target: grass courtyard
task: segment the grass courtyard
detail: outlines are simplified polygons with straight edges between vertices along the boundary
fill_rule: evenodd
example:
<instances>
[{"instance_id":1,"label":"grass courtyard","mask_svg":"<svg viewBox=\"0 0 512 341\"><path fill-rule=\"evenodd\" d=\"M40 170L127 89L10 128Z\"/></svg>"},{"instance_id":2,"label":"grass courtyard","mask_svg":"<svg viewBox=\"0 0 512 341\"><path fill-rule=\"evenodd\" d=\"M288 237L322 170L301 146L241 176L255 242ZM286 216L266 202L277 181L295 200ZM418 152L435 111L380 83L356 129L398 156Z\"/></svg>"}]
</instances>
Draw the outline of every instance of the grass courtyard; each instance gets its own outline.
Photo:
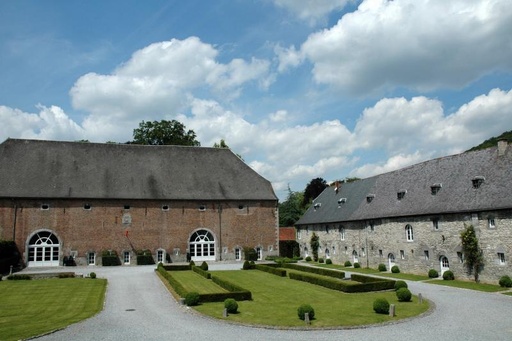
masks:
<instances>
[{"instance_id":1,"label":"grass courtyard","mask_svg":"<svg viewBox=\"0 0 512 341\"><path fill-rule=\"evenodd\" d=\"M46 333L64 327L95 315L102 309L107 283L106 279L94 279L74 278L36 280L0 281L0 340L19 340Z\"/></svg>"}]
</instances>

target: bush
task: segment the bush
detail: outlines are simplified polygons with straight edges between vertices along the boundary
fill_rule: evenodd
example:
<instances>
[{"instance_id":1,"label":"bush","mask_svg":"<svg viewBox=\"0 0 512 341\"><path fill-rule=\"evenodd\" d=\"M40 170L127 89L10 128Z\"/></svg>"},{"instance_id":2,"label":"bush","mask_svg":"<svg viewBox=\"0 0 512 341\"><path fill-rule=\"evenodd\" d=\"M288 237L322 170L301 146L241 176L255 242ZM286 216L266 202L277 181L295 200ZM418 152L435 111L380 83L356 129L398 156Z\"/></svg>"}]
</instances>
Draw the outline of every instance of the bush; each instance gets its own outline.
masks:
<instances>
[{"instance_id":1,"label":"bush","mask_svg":"<svg viewBox=\"0 0 512 341\"><path fill-rule=\"evenodd\" d=\"M386 265L381 263L381 264L378 265L378 269L380 272L384 272L388 270L387 269Z\"/></svg>"},{"instance_id":2,"label":"bush","mask_svg":"<svg viewBox=\"0 0 512 341\"><path fill-rule=\"evenodd\" d=\"M389 314L389 309L390 305L388 301L384 298L377 298L373 303L373 309L376 313L383 314Z\"/></svg>"},{"instance_id":3,"label":"bush","mask_svg":"<svg viewBox=\"0 0 512 341\"><path fill-rule=\"evenodd\" d=\"M499 281L499 285L502 287L504 287L508 288L512 287L512 280L509 276L505 275L506 276L502 276Z\"/></svg>"},{"instance_id":4,"label":"bush","mask_svg":"<svg viewBox=\"0 0 512 341\"><path fill-rule=\"evenodd\" d=\"M309 314L309 318L310 320L314 319L315 314L314 310L312 306L308 304L303 304L297 309L298 316L301 320L305 320L305 313L307 313Z\"/></svg>"},{"instance_id":5,"label":"bush","mask_svg":"<svg viewBox=\"0 0 512 341\"><path fill-rule=\"evenodd\" d=\"M155 262L152 255L150 250L141 250L137 251L137 265L151 265L155 264Z\"/></svg>"},{"instance_id":6,"label":"bush","mask_svg":"<svg viewBox=\"0 0 512 341\"><path fill-rule=\"evenodd\" d=\"M257 261L258 259L258 255L256 251L253 247L244 247L243 249L245 260L252 261Z\"/></svg>"},{"instance_id":7,"label":"bush","mask_svg":"<svg viewBox=\"0 0 512 341\"><path fill-rule=\"evenodd\" d=\"M235 299L231 298L229 298L224 301L224 306L227 310L227 312L233 314L237 313L238 308L238 304Z\"/></svg>"},{"instance_id":8,"label":"bush","mask_svg":"<svg viewBox=\"0 0 512 341\"><path fill-rule=\"evenodd\" d=\"M401 288L408 288L408 286L406 282L402 280L398 280L397 282L396 280L394 287L395 291L399 290Z\"/></svg>"},{"instance_id":9,"label":"bush","mask_svg":"<svg viewBox=\"0 0 512 341\"><path fill-rule=\"evenodd\" d=\"M305 258L306 262L311 262L312 260L313 259L309 256L308 256Z\"/></svg>"},{"instance_id":10,"label":"bush","mask_svg":"<svg viewBox=\"0 0 512 341\"><path fill-rule=\"evenodd\" d=\"M439 277L439 275L437 271L438 270L432 269L430 269L428 273L428 277L431 278L435 278Z\"/></svg>"},{"instance_id":11,"label":"bush","mask_svg":"<svg viewBox=\"0 0 512 341\"><path fill-rule=\"evenodd\" d=\"M391 272L394 273L400 273L400 270L398 266L396 265L395 265L391 268Z\"/></svg>"},{"instance_id":12,"label":"bush","mask_svg":"<svg viewBox=\"0 0 512 341\"><path fill-rule=\"evenodd\" d=\"M6 278L9 280L30 280L33 278L29 275L23 274L14 274L16 275L11 275Z\"/></svg>"},{"instance_id":13,"label":"bush","mask_svg":"<svg viewBox=\"0 0 512 341\"><path fill-rule=\"evenodd\" d=\"M345 267L349 267L353 265L352 264L350 261L345 261L344 265Z\"/></svg>"},{"instance_id":14,"label":"bush","mask_svg":"<svg viewBox=\"0 0 512 341\"><path fill-rule=\"evenodd\" d=\"M185 304L188 306L197 306L199 303L200 297L199 293L195 292L190 292L185 295Z\"/></svg>"},{"instance_id":15,"label":"bush","mask_svg":"<svg viewBox=\"0 0 512 341\"><path fill-rule=\"evenodd\" d=\"M361 267L360 263L356 262L355 264L354 262L354 268L360 268Z\"/></svg>"},{"instance_id":16,"label":"bush","mask_svg":"<svg viewBox=\"0 0 512 341\"><path fill-rule=\"evenodd\" d=\"M455 279L454 275L452 271L448 270L443 273L443 280L453 280Z\"/></svg>"},{"instance_id":17,"label":"bush","mask_svg":"<svg viewBox=\"0 0 512 341\"><path fill-rule=\"evenodd\" d=\"M324 263L324 258L319 258L318 261L320 263Z\"/></svg>"},{"instance_id":18,"label":"bush","mask_svg":"<svg viewBox=\"0 0 512 341\"><path fill-rule=\"evenodd\" d=\"M116 251L110 250L106 250L102 252L102 266L120 266L121 262L118 256Z\"/></svg>"},{"instance_id":19,"label":"bush","mask_svg":"<svg viewBox=\"0 0 512 341\"><path fill-rule=\"evenodd\" d=\"M75 273L66 272L64 273L60 273L58 274L58 278L73 278L75 277Z\"/></svg>"},{"instance_id":20,"label":"bush","mask_svg":"<svg viewBox=\"0 0 512 341\"><path fill-rule=\"evenodd\" d=\"M330 259L326 259L326 262L324 263L328 264L332 264L332 260Z\"/></svg>"},{"instance_id":21,"label":"bush","mask_svg":"<svg viewBox=\"0 0 512 341\"><path fill-rule=\"evenodd\" d=\"M243 270L249 270L251 269L251 265L249 261L247 260L245 260L243 264Z\"/></svg>"},{"instance_id":22,"label":"bush","mask_svg":"<svg viewBox=\"0 0 512 341\"><path fill-rule=\"evenodd\" d=\"M191 268L194 266L195 266L195 262L194 261L190 261L190 263L189 264Z\"/></svg>"},{"instance_id":23,"label":"bush","mask_svg":"<svg viewBox=\"0 0 512 341\"><path fill-rule=\"evenodd\" d=\"M89 275L89 276L91 279L95 279L97 277L95 272L91 272Z\"/></svg>"},{"instance_id":24,"label":"bush","mask_svg":"<svg viewBox=\"0 0 512 341\"><path fill-rule=\"evenodd\" d=\"M200 267L202 270L207 271L208 271L208 264L204 261L203 261Z\"/></svg>"},{"instance_id":25,"label":"bush","mask_svg":"<svg viewBox=\"0 0 512 341\"><path fill-rule=\"evenodd\" d=\"M409 289L404 287L402 287L396 291L396 295L398 299L398 301L403 302L410 302L412 297L412 295Z\"/></svg>"}]
</instances>

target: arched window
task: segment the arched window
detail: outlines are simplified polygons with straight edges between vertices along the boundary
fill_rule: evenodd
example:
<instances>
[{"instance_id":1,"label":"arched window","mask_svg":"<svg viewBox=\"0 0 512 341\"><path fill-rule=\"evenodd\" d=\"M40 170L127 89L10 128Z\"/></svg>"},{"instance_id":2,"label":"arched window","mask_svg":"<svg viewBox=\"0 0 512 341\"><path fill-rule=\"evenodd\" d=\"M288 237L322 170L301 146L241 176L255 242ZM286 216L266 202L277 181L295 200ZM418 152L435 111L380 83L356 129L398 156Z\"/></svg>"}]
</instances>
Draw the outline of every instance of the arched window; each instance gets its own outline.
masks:
<instances>
[{"instance_id":1,"label":"arched window","mask_svg":"<svg viewBox=\"0 0 512 341\"><path fill-rule=\"evenodd\" d=\"M198 230L192 234L189 240L189 249L191 260L198 261L215 260L215 242L214 237L212 233L206 230Z\"/></svg>"},{"instance_id":2,"label":"arched window","mask_svg":"<svg viewBox=\"0 0 512 341\"><path fill-rule=\"evenodd\" d=\"M413 230L412 226L408 224L405 228L406 238L407 241L412 241L414 240L413 235Z\"/></svg>"},{"instance_id":3,"label":"arched window","mask_svg":"<svg viewBox=\"0 0 512 341\"><path fill-rule=\"evenodd\" d=\"M35 234L30 238L28 248L28 266L59 266L59 256L60 244L58 238L50 231L40 231Z\"/></svg>"}]
</instances>

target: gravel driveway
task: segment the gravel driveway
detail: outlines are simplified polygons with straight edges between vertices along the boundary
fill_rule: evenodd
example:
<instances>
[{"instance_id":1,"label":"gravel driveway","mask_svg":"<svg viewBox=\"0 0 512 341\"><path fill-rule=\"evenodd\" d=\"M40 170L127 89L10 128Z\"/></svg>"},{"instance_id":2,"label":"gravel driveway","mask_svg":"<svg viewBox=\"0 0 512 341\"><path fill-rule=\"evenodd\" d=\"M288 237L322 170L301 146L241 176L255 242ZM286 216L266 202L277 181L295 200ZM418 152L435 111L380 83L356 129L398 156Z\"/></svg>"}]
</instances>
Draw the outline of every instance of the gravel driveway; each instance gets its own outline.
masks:
<instances>
[{"instance_id":1,"label":"gravel driveway","mask_svg":"<svg viewBox=\"0 0 512 341\"><path fill-rule=\"evenodd\" d=\"M311 339L316 341L327 340L430 340L512 340L512 297L494 293L484 293L415 282L408 282L409 287L414 294L420 293L435 303L435 310L428 315L400 323L354 329L328 330L280 330L245 326L227 323L195 314L175 301L154 272L154 266L137 266L133 267L78 268L74 271L87 273L93 271L100 277L108 278L109 282L104 310L92 318L70 326L65 329L37 338L37 340L195 340L268 340L292 341ZM210 270L233 268L240 269L240 264L216 264L210 265Z\"/></svg>"}]
</instances>

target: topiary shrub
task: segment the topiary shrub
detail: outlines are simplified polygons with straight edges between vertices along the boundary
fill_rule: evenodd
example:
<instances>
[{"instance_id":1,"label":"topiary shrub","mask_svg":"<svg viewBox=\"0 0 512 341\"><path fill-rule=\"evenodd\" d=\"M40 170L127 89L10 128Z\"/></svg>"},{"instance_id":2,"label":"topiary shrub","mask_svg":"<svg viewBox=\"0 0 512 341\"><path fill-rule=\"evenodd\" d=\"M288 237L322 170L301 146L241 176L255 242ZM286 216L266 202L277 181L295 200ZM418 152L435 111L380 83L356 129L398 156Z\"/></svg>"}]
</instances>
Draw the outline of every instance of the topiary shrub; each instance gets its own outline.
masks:
<instances>
[{"instance_id":1,"label":"topiary shrub","mask_svg":"<svg viewBox=\"0 0 512 341\"><path fill-rule=\"evenodd\" d=\"M305 320L305 313L308 313L309 317L310 321L311 320L314 318L315 314L314 310L312 306L308 304L303 304L297 309L298 316L301 320Z\"/></svg>"},{"instance_id":2,"label":"topiary shrub","mask_svg":"<svg viewBox=\"0 0 512 341\"><path fill-rule=\"evenodd\" d=\"M247 260L245 260L243 264L243 270L247 270L251 269L251 265L249 261Z\"/></svg>"},{"instance_id":3,"label":"topiary shrub","mask_svg":"<svg viewBox=\"0 0 512 341\"><path fill-rule=\"evenodd\" d=\"M361 267L360 263L356 262L355 264L354 262L354 268L360 268Z\"/></svg>"},{"instance_id":4,"label":"topiary shrub","mask_svg":"<svg viewBox=\"0 0 512 341\"><path fill-rule=\"evenodd\" d=\"M91 272L89 275L89 276L91 279L95 279L96 277L96 273L95 272Z\"/></svg>"},{"instance_id":5,"label":"topiary shrub","mask_svg":"<svg viewBox=\"0 0 512 341\"><path fill-rule=\"evenodd\" d=\"M190 264L189 262L190 267L195 266L195 262L194 261L190 261Z\"/></svg>"},{"instance_id":6,"label":"topiary shrub","mask_svg":"<svg viewBox=\"0 0 512 341\"><path fill-rule=\"evenodd\" d=\"M318 261L320 263L324 263L324 258L319 258Z\"/></svg>"},{"instance_id":7,"label":"topiary shrub","mask_svg":"<svg viewBox=\"0 0 512 341\"><path fill-rule=\"evenodd\" d=\"M373 303L373 309L376 313L383 314L389 314L389 309L390 305L388 301L384 298L377 298Z\"/></svg>"},{"instance_id":8,"label":"topiary shrub","mask_svg":"<svg viewBox=\"0 0 512 341\"><path fill-rule=\"evenodd\" d=\"M504 287L508 288L512 287L512 280L509 276L505 275L506 276L502 276L499 281L499 285L502 287Z\"/></svg>"},{"instance_id":9,"label":"topiary shrub","mask_svg":"<svg viewBox=\"0 0 512 341\"><path fill-rule=\"evenodd\" d=\"M312 260L313 259L309 256L308 256L305 258L306 262L311 262Z\"/></svg>"},{"instance_id":10,"label":"topiary shrub","mask_svg":"<svg viewBox=\"0 0 512 341\"><path fill-rule=\"evenodd\" d=\"M233 314L237 313L238 308L238 304L235 299L231 298L229 298L224 301L224 306L227 310L228 313Z\"/></svg>"},{"instance_id":11,"label":"topiary shrub","mask_svg":"<svg viewBox=\"0 0 512 341\"><path fill-rule=\"evenodd\" d=\"M352 264L350 261L345 261L344 265L345 267L349 267L353 265Z\"/></svg>"},{"instance_id":12,"label":"topiary shrub","mask_svg":"<svg viewBox=\"0 0 512 341\"><path fill-rule=\"evenodd\" d=\"M431 278L435 278L439 277L439 275L437 271L438 270L432 269L430 269L428 273L428 277Z\"/></svg>"},{"instance_id":13,"label":"topiary shrub","mask_svg":"<svg viewBox=\"0 0 512 341\"><path fill-rule=\"evenodd\" d=\"M205 271L208 271L208 265L204 260L200 266L201 269Z\"/></svg>"},{"instance_id":14,"label":"topiary shrub","mask_svg":"<svg viewBox=\"0 0 512 341\"><path fill-rule=\"evenodd\" d=\"M400 273L400 270L398 266L396 265L395 265L391 268L391 272L394 273Z\"/></svg>"},{"instance_id":15,"label":"topiary shrub","mask_svg":"<svg viewBox=\"0 0 512 341\"><path fill-rule=\"evenodd\" d=\"M403 302L410 302L412 297L412 294L408 288L402 287L396 291L396 295L398 299L398 301Z\"/></svg>"},{"instance_id":16,"label":"topiary shrub","mask_svg":"<svg viewBox=\"0 0 512 341\"><path fill-rule=\"evenodd\" d=\"M399 290L401 288L408 288L408 286L406 282L402 280L398 280L397 282L396 280L394 287L395 291Z\"/></svg>"},{"instance_id":17,"label":"topiary shrub","mask_svg":"<svg viewBox=\"0 0 512 341\"><path fill-rule=\"evenodd\" d=\"M197 306L199 303L200 297L199 293L195 292L190 292L185 295L185 299L184 303L188 306Z\"/></svg>"},{"instance_id":18,"label":"topiary shrub","mask_svg":"<svg viewBox=\"0 0 512 341\"><path fill-rule=\"evenodd\" d=\"M448 270L443 273L443 280L453 280L455 279L454 275L452 271Z\"/></svg>"},{"instance_id":19,"label":"topiary shrub","mask_svg":"<svg viewBox=\"0 0 512 341\"><path fill-rule=\"evenodd\" d=\"M381 264L378 265L378 269L380 272L384 272L388 270L387 269L386 265L381 263Z\"/></svg>"},{"instance_id":20,"label":"topiary shrub","mask_svg":"<svg viewBox=\"0 0 512 341\"><path fill-rule=\"evenodd\" d=\"M332 264L332 260L330 259L326 259L326 262L324 263L328 264Z\"/></svg>"}]
</instances>

